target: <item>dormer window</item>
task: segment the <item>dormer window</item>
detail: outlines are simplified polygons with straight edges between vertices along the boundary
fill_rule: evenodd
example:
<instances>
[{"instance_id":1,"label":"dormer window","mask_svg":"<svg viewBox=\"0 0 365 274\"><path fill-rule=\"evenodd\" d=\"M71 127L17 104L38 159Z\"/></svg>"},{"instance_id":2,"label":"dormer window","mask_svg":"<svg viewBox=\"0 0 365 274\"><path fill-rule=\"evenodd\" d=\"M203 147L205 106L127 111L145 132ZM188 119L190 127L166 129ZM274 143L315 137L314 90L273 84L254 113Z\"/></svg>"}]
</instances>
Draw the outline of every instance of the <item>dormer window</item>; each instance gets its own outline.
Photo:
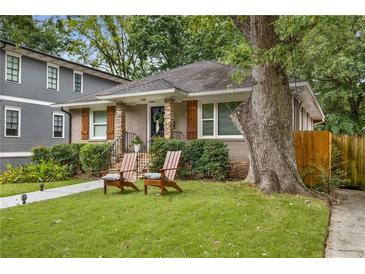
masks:
<instances>
[{"instance_id":1,"label":"dormer window","mask_svg":"<svg viewBox=\"0 0 365 274\"><path fill-rule=\"evenodd\" d=\"M75 71L74 72L73 82L74 92L77 92L82 93L83 91L83 73Z\"/></svg>"},{"instance_id":2,"label":"dormer window","mask_svg":"<svg viewBox=\"0 0 365 274\"><path fill-rule=\"evenodd\" d=\"M55 65L47 63L47 89L52 90L59 91L59 67Z\"/></svg>"}]
</instances>

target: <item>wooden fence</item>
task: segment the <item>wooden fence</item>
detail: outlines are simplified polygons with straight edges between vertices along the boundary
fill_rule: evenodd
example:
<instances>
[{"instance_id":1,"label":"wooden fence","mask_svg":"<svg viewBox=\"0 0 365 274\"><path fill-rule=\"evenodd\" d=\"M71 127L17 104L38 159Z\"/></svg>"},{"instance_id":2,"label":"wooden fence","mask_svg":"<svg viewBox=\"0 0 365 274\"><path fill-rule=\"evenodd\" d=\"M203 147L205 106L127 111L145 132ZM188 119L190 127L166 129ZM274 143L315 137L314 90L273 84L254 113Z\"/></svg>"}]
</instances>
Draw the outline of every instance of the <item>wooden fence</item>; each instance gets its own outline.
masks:
<instances>
[{"instance_id":1,"label":"wooden fence","mask_svg":"<svg viewBox=\"0 0 365 274\"><path fill-rule=\"evenodd\" d=\"M333 142L340 148L341 152L341 160L342 168L346 174L346 178L350 180L352 185L359 188L365 189L365 135L333 135Z\"/></svg>"},{"instance_id":2,"label":"wooden fence","mask_svg":"<svg viewBox=\"0 0 365 274\"><path fill-rule=\"evenodd\" d=\"M314 186L314 185L322 182L320 176L331 177L331 157L333 144L336 144L341 152L341 165L346 177L351 183L351 185L360 188L365 189L365 135L336 135L326 131L294 131L293 136L294 145L296 156L296 160L299 173L304 177L304 181L307 186Z\"/></svg>"},{"instance_id":3,"label":"wooden fence","mask_svg":"<svg viewBox=\"0 0 365 274\"><path fill-rule=\"evenodd\" d=\"M330 176L331 172L331 146L332 142L331 133L327 131L293 131L293 137L297 166L299 172L302 176L305 184L311 187L316 184L321 183L319 176Z\"/></svg>"}]
</instances>

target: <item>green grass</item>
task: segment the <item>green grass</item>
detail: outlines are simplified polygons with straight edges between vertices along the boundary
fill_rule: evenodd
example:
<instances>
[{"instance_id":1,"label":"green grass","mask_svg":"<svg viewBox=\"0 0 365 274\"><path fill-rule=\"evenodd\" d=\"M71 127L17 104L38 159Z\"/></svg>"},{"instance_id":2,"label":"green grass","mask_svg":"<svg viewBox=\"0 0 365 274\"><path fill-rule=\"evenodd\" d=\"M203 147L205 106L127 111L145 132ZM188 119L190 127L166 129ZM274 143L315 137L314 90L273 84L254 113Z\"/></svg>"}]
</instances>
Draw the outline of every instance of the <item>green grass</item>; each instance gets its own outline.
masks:
<instances>
[{"instance_id":1,"label":"green grass","mask_svg":"<svg viewBox=\"0 0 365 274\"><path fill-rule=\"evenodd\" d=\"M130 191L120 194L117 188L108 188L109 193L104 195L101 189L52 200L0 210L1 238L0 246L1 257L321 257L323 251L328 219L328 208L322 201L288 195L264 195L254 188L238 183L207 183L195 181L178 183L186 191L182 195L172 190L164 197L158 195L158 188L150 188L147 197L141 192Z\"/></svg>"},{"instance_id":2,"label":"green grass","mask_svg":"<svg viewBox=\"0 0 365 274\"><path fill-rule=\"evenodd\" d=\"M40 190L39 189L39 184L37 183L23 183L19 184L0 184L0 197L2 197L31 192ZM70 179L72 180L68 180L53 182L49 182L45 183L45 189L50 189L52 188L64 186L71 185L88 181L90 181L86 179Z\"/></svg>"}]
</instances>

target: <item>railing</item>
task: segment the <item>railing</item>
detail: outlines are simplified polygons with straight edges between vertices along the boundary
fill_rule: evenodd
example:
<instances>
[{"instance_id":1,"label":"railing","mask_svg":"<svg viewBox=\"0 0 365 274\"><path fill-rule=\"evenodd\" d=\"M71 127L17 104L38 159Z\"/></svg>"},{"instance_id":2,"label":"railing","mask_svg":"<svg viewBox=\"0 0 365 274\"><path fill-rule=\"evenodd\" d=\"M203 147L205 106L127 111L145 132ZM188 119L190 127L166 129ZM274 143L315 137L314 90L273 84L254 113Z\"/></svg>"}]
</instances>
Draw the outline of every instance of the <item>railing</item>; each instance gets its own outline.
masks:
<instances>
[{"instance_id":1,"label":"railing","mask_svg":"<svg viewBox=\"0 0 365 274\"><path fill-rule=\"evenodd\" d=\"M123 155L123 153L130 152L133 150L132 141L136 138L136 134L134 133L129 132L125 132L125 134L118 137L102 152L102 155L107 155L107 162L105 167L105 171L111 167L116 163L120 161ZM124 137L124 145L123 147L122 141Z\"/></svg>"},{"instance_id":2,"label":"railing","mask_svg":"<svg viewBox=\"0 0 365 274\"><path fill-rule=\"evenodd\" d=\"M172 138L178 140L182 140L182 135L184 134L180 131L175 131L175 129L172 133Z\"/></svg>"},{"instance_id":3,"label":"railing","mask_svg":"<svg viewBox=\"0 0 365 274\"><path fill-rule=\"evenodd\" d=\"M151 159L149 153L149 149L151 144L155 138L164 136L164 132L162 131L158 131L148 140L143 144L138 152L137 161L137 176L142 173L145 172L149 165L151 161Z\"/></svg>"}]
</instances>

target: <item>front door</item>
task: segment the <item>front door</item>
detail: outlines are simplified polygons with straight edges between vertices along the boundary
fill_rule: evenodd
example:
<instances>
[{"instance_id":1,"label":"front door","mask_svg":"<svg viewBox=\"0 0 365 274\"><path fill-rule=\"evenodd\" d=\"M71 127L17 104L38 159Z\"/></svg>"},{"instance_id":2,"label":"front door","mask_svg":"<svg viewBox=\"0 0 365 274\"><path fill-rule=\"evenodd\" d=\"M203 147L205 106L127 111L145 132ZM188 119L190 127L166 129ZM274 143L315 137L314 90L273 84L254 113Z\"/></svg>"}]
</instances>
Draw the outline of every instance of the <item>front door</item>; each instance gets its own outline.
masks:
<instances>
[{"instance_id":1,"label":"front door","mask_svg":"<svg viewBox=\"0 0 365 274\"><path fill-rule=\"evenodd\" d=\"M157 106L155 107L151 107L150 112L151 110L150 121L150 131L151 137L155 135L158 128L158 132L163 136L164 127L163 118L161 120L161 116L162 118L164 114L164 107L162 106ZM154 121L159 120L159 122L160 123Z\"/></svg>"}]
</instances>

